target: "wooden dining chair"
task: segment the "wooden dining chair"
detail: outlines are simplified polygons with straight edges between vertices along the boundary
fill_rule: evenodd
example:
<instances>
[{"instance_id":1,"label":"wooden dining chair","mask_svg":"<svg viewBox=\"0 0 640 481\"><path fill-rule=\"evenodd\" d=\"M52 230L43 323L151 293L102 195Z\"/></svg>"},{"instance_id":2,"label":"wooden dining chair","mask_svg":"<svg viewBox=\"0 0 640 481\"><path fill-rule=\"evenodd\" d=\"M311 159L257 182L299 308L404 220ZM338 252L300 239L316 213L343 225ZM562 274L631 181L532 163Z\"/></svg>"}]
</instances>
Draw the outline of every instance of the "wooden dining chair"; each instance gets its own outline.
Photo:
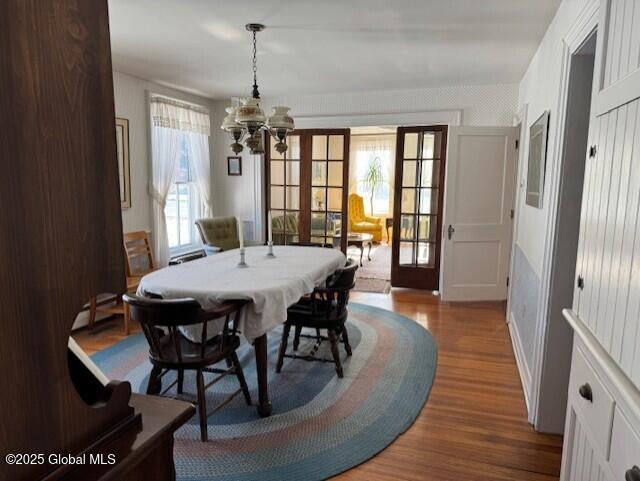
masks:
<instances>
[{"instance_id":1,"label":"wooden dining chair","mask_svg":"<svg viewBox=\"0 0 640 481\"><path fill-rule=\"evenodd\" d=\"M237 333L238 321L241 310L248 301L228 301L214 309L204 311L195 299L156 299L126 294L122 297L130 311L131 319L139 322L149 345L149 357L152 367L148 383L147 394L163 395L176 384L178 395L183 395L184 371L196 371L196 402L198 406L202 442L208 441L207 418L229 403L236 395L242 392L248 405L251 405L251 398L236 351L240 344L240 339ZM211 386L229 374L235 374L241 387L209 413L207 413L205 391ZM194 326L200 324L200 342L195 342L187 338L179 328L185 326ZM209 339L209 321L224 318L222 330ZM170 371L177 371L177 379L162 390L162 377ZM205 386L203 372L220 374ZM212 366L224 361L228 364L226 369L213 368Z\"/></svg>"},{"instance_id":2,"label":"wooden dining chair","mask_svg":"<svg viewBox=\"0 0 640 481\"><path fill-rule=\"evenodd\" d=\"M348 315L347 305L350 291L355 286L355 275L358 265L350 258L344 268L339 269L327 279L326 287L316 288L309 297L305 297L289 308L280 345L276 368L276 372L281 372L284 357L309 361L333 362L339 379L343 377L343 371L340 358L338 345L341 339L348 357L352 355L352 350L349 341L346 323ZM310 355L302 356L295 354L286 354L289 334L292 327L296 328L293 350L297 351L300 337L308 337L317 340ZM324 359L315 357L321 343L328 340L331 346L332 359ZM301 334L302 328L311 328L316 330L315 336ZM327 330L327 337L320 335L321 330Z\"/></svg>"},{"instance_id":3,"label":"wooden dining chair","mask_svg":"<svg viewBox=\"0 0 640 481\"><path fill-rule=\"evenodd\" d=\"M142 277L156 269L155 262L150 242L149 237L146 231L137 231L123 234L123 244L125 263L126 285L126 293L132 293L136 291ZM90 299L88 327L89 330L94 329L96 317L98 312L111 315L122 315L124 320L124 332L127 336L130 332L130 317L127 305L123 303L118 295L115 299L111 296L100 301L95 296Z\"/></svg>"}]
</instances>

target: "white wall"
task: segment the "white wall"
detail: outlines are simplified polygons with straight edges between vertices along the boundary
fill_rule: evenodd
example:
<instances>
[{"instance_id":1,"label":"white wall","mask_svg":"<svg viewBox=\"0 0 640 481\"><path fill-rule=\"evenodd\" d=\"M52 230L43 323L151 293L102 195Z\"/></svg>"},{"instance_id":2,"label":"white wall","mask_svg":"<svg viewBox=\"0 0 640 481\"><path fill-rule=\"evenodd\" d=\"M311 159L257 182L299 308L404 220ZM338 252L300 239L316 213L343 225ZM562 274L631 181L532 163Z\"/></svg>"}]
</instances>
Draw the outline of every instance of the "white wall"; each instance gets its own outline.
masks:
<instances>
[{"instance_id":1,"label":"white wall","mask_svg":"<svg viewBox=\"0 0 640 481\"><path fill-rule=\"evenodd\" d=\"M536 372L536 348L543 340L538 338L542 322L539 304L544 257L547 248L546 235L552 207L549 200L549 186L555 181L550 177L559 175L559 165L562 146L557 142L560 120L559 116L564 39L579 19L589 0L563 0L523 78L519 88L518 111L527 111L526 125L523 125L523 135L521 163L519 167L519 182L518 204L516 208L516 246L514 254L516 258L513 275L515 281L511 291L509 319L517 325L510 330L516 337L514 344L519 350L519 361L524 362L522 375L524 384L533 383L524 387L526 393L536 392L539 379L532 378L528 375ZM545 187L542 210L525 204L525 195L529 138L529 128L545 110L550 110L550 117L545 176Z\"/></svg>"},{"instance_id":2,"label":"white wall","mask_svg":"<svg viewBox=\"0 0 640 481\"><path fill-rule=\"evenodd\" d=\"M196 96L126 74L114 71L113 75L114 85L114 98L116 117L129 119L130 169L131 195L131 208L122 210L123 232L146 230L153 235L151 198L149 194L148 185L151 169L149 130L149 113L147 101L148 92L155 93L205 106L213 111L212 100ZM82 311L77 318L73 326L74 330L87 324L88 312ZM213 146L210 142L211 153Z\"/></svg>"},{"instance_id":3,"label":"white wall","mask_svg":"<svg viewBox=\"0 0 640 481\"><path fill-rule=\"evenodd\" d=\"M514 84L499 85L469 86L375 92L361 92L337 94L297 96L263 99L262 106L268 115L273 105L288 105L294 118L311 117L343 116L461 110L461 125L503 126L512 124L516 110L518 86ZM216 113L213 117L214 141L213 157L215 178L216 215L238 215L242 220L255 220L259 239L263 195L262 160L243 153L243 177L228 177L226 171L226 157L231 154L228 146L231 142L224 132L216 129L224 117L224 109L231 102L218 100L215 104ZM267 91L269 86L264 86L262 90Z\"/></svg>"},{"instance_id":4,"label":"white wall","mask_svg":"<svg viewBox=\"0 0 640 481\"><path fill-rule=\"evenodd\" d=\"M116 117L129 119L131 191L132 200L131 208L122 210L123 232L141 230L152 231L152 218L151 199L148 189L151 162L149 152L149 112L147 102L148 92L161 94L174 98L202 105L214 111L211 100L186 93L126 74L114 71L114 96ZM212 122L212 129L217 126Z\"/></svg>"},{"instance_id":5,"label":"white wall","mask_svg":"<svg viewBox=\"0 0 640 481\"><path fill-rule=\"evenodd\" d=\"M556 137L559 120L557 110L559 101L563 46L563 40L586 4L588 0L564 0L544 37L542 42L527 70L520 85L518 107L528 104L528 117L523 148L528 152L528 134L530 125L546 110L550 110L549 141L547 156L545 189L549 184L549 176L552 164L558 163L560 153L558 147L551 141ZM544 202L542 210L524 204L525 195L520 195L517 241L536 273L541 274L544 249L544 234L549 213L549 202ZM520 170L522 179L526 179L526 155L524 155L525 163Z\"/></svg>"}]
</instances>

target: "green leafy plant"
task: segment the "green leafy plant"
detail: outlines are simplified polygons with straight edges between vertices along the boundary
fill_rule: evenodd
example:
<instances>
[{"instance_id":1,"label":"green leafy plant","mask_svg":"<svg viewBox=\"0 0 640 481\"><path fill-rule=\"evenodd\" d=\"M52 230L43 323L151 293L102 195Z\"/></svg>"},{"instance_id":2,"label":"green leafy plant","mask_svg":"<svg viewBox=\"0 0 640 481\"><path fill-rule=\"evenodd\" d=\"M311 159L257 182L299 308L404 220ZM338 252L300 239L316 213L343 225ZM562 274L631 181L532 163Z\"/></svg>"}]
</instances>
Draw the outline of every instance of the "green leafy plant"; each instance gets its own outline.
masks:
<instances>
[{"instance_id":1,"label":"green leafy plant","mask_svg":"<svg viewBox=\"0 0 640 481\"><path fill-rule=\"evenodd\" d=\"M374 199L377 192L383 185L385 180L384 177L384 173L381 159L378 155L374 157L370 158L365 175L361 181L365 190L369 195L371 214L373 214Z\"/></svg>"}]
</instances>

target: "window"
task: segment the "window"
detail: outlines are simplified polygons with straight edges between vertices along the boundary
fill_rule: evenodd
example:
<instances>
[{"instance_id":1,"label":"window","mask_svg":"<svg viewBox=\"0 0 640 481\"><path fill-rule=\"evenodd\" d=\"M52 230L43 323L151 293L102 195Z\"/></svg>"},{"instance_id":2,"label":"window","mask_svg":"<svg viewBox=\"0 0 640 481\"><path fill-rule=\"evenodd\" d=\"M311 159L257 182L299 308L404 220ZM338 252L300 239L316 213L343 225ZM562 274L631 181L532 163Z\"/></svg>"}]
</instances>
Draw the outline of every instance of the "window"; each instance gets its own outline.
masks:
<instances>
[{"instance_id":1,"label":"window","mask_svg":"<svg viewBox=\"0 0 640 481\"><path fill-rule=\"evenodd\" d=\"M165 207L165 212L170 252L171 256L199 248L199 242L194 221L200 217L200 200L196 185L193 179L193 169L190 163L187 134L182 132L179 140L180 156L174 182L170 188Z\"/></svg>"},{"instance_id":2,"label":"window","mask_svg":"<svg viewBox=\"0 0 640 481\"><path fill-rule=\"evenodd\" d=\"M393 151L393 144L384 145L366 144L363 141L360 145L356 143L355 148L356 152L355 159L356 193L363 197L365 210L369 215L391 215L392 195L392 182L390 171L393 167L392 159ZM366 180L374 177L380 179L375 184L373 200L373 212L371 204L371 183Z\"/></svg>"}]
</instances>

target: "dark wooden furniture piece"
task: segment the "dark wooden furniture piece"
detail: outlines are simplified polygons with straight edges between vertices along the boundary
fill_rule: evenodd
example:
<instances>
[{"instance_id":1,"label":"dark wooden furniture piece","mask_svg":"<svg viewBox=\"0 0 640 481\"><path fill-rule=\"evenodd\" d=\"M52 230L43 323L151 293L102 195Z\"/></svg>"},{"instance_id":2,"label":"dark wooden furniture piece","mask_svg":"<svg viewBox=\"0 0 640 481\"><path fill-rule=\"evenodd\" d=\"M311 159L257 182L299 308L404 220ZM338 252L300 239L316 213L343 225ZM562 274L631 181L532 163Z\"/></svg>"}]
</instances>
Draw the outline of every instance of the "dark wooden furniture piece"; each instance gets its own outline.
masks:
<instances>
[{"instance_id":1,"label":"dark wooden furniture piece","mask_svg":"<svg viewBox=\"0 0 640 481\"><path fill-rule=\"evenodd\" d=\"M242 392L248 405L251 405L251 398L236 351L240 344L237 329L240 311L247 301L227 302L214 309L208 310L201 309L200 304L195 299L166 299L148 298L125 294L123 298L129 309L133 320L139 322L150 347L149 359L153 367L148 382L147 394L164 394L176 384L177 393L182 396L185 371L196 371L197 398L202 442L208 441L207 418L228 403L238 394ZM237 375L240 387L229 399L207 414L205 390L229 374ZM181 332L180 327L200 325L200 343L195 342L189 339ZM208 339L208 321L225 318L222 332ZM162 391L162 377L170 371L177 371L177 378ZM220 374L205 386L203 372ZM227 362L227 370L210 367L223 361ZM231 329L228 325L232 321Z\"/></svg>"},{"instance_id":2,"label":"dark wooden furniture piece","mask_svg":"<svg viewBox=\"0 0 640 481\"><path fill-rule=\"evenodd\" d=\"M296 242L288 244L293 246L314 247L319 247L333 249L334 245L330 243L325 243L299 242Z\"/></svg>"},{"instance_id":3,"label":"dark wooden furniture piece","mask_svg":"<svg viewBox=\"0 0 640 481\"><path fill-rule=\"evenodd\" d=\"M143 276L156 269L154 258L148 235L146 231L136 231L123 234L123 245L125 260L126 284L126 292L131 293L136 291L140 280ZM119 315L123 316L124 322L124 332L127 336L130 332L130 315L127 307L122 301L120 297L123 293L119 293L116 297L108 297L98 302L97 296L90 298L90 304L88 326L90 330L94 328L95 324L96 316L98 312L112 315Z\"/></svg>"},{"instance_id":4,"label":"dark wooden furniture piece","mask_svg":"<svg viewBox=\"0 0 640 481\"><path fill-rule=\"evenodd\" d=\"M391 239L389 231L389 229L393 227L394 223L394 218L392 217L387 217L385 220L385 225L387 236L387 243L389 244L391 243Z\"/></svg>"},{"instance_id":5,"label":"dark wooden furniture piece","mask_svg":"<svg viewBox=\"0 0 640 481\"><path fill-rule=\"evenodd\" d=\"M360 249L360 259L359 264L362 268L363 264L363 257L364 249L365 245L368 245L368 253L367 257L370 262L371 260L371 252L373 241L373 235L365 233L356 233L350 232L347 236L347 246L353 246ZM339 241L341 238L334 238L334 242Z\"/></svg>"},{"instance_id":6,"label":"dark wooden furniture piece","mask_svg":"<svg viewBox=\"0 0 640 481\"><path fill-rule=\"evenodd\" d=\"M271 211L274 228L274 243L287 245L298 242L307 243L332 243L332 237L342 231L343 238L340 247L346 253L346 239L349 160L350 129L300 129L289 134L287 141L289 148L283 155L275 151L273 139L266 138L265 148L265 187L266 191L265 216ZM265 224L265 237L269 228Z\"/></svg>"},{"instance_id":7,"label":"dark wooden furniture piece","mask_svg":"<svg viewBox=\"0 0 640 481\"><path fill-rule=\"evenodd\" d=\"M190 404L172 400L162 412L146 397L132 396L129 382L110 381L104 386L68 348L71 325L87 300L101 292L122 292L126 290L115 132L115 118L107 0L5 0L0 3L0 125L0 158L3 166L11 166L0 179L0 254L4 260L0 273L0 405L3 409L0 418L0 480L12 481L73 479L92 480L114 479L168 481L176 478L171 448L173 432L195 411ZM115 454L114 465L61 465L49 463L49 455L109 454ZM44 462L10 465L4 462L6 453L42 453Z\"/></svg>"},{"instance_id":8,"label":"dark wooden furniture piece","mask_svg":"<svg viewBox=\"0 0 640 481\"><path fill-rule=\"evenodd\" d=\"M399 127L397 131L393 227L391 279L391 286L434 290L439 290L444 184L448 128L445 124L432 126Z\"/></svg>"},{"instance_id":9,"label":"dark wooden furniture piece","mask_svg":"<svg viewBox=\"0 0 640 481\"><path fill-rule=\"evenodd\" d=\"M338 345L341 338L346 352L350 356L352 352L349 342L347 328L345 324L348 316L347 305L350 291L355 285L355 272L359 266L350 259L344 268L338 270L326 281L326 287L316 288L308 298L303 298L294 305L289 308L279 350L276 372L281 372L284 357L311 361L334 362L339 379L343 377L343 371L340 359ZM289 334L292 327L295 327L295 335L293 349L297 352L300 337L310 337L317 340L311 354L304 356L286 353ZM318 358L314 356L323 340L327 340L331 343L332 360ZM316 329L316 336L309 336L301 334L302 328ZM321 329L327 329L327 337L320 335Z\"/></svg>"}]
</instances>

